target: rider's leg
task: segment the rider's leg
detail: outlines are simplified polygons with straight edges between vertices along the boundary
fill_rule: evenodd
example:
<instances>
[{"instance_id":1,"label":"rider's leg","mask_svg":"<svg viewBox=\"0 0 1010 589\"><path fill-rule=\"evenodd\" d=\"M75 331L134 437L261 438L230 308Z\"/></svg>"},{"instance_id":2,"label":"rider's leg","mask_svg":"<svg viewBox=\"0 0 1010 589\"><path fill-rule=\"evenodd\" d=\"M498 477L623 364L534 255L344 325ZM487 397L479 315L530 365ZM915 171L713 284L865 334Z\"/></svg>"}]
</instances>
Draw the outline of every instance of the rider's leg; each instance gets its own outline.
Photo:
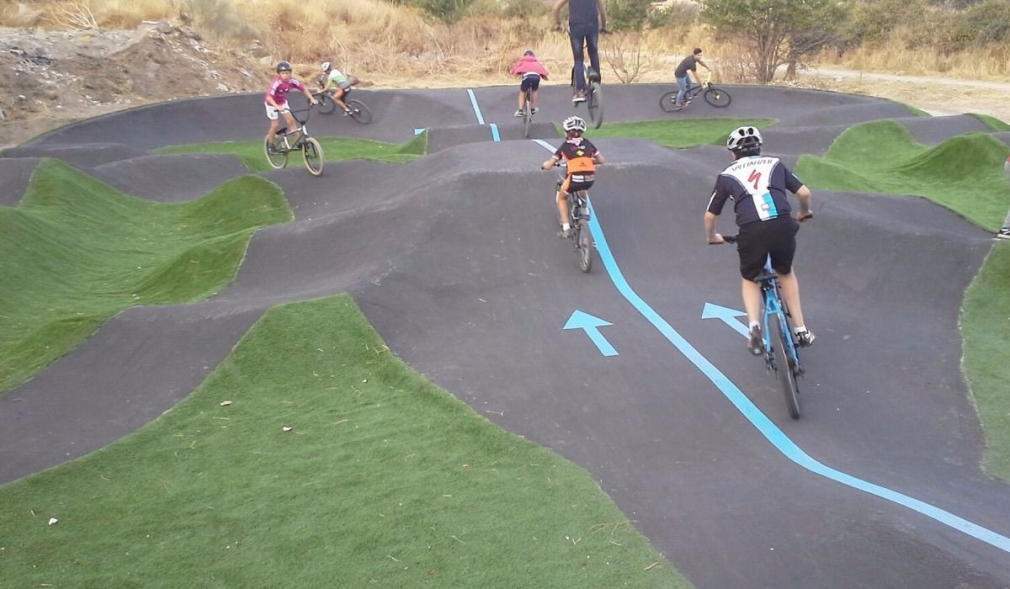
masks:
<instances>
[{"instance_id":1,"label":"rider's leg","mask_svg":"<svg viewBox=\"0 0 1010 589\"><path fill-rule=\"evenodd\" d=\"M794 271L787 274L779 274L779 281L781 288L782 294L791 316L796 330L805 329L805 323L800 300L800 292L797 278Z\"/></svg>"},{"instance_id":2,"label":"rider's leg","mask_svg":"<svg viewBox=\"0 0 1010 589\"><path fill-rule=\"evenodd\" d=\"M743 277L742 282L742 293L743 301L748 320L748 325L752 326L760 323L760 316L762 300L760 285L756 282Z\"/></svg>"},{"instance_id":3,"label":"rider's leg","mask_svg":"<svg viewBox=\"0 0 1010 589\"><path fill-rule=\"evenodd\" d=\"M567 232L570 228L569 219L568 196L568 187L570 180L566 179L563 185L559 189L556 194L556 201L559 214L560 222L563 232Z\"/></svg>"},{"instance_id":4,"label":"rider's leg","mask_svg":"<svg viewBox=\"0 0 1010 589\"><path fill-rule=\"evenodd\" d=\"M289 110L283 111L283 115L287 125L288 132L292 134L292 138L288 140L291 147L295 146L301 137L301 133L298 124Z\"/></svg>"},{"instance_id":5,"label":"rider's leg","mask_svg":"<svg viewBox=\"0 0 1010 589\"><path fill-rule=\"evenodd\" d=\"M689 80L686 74L685 76L676 78L678 89L678 91L675 102L676 102L675 106L682 106L684 102L688 88Z\"/></svg>"},{"instance_id":6,"label":"rider's leg","mask_svg":"<svg viewBox=\"0 0 1010 589\"><path fill-rule=\"evenodd\" d=\"M590 62L590 66L597 80L600 80L601 72L598 50L599 30L599 26L593 26L590 31L586 34L585 42Z\"/></svg>"},{"instance_id":7,"label":"rider's leg","mask_svg":"<svg viewBox=\"0 0 1010 589\"><path fill-rule=\"evenodd\" d=\"M267 116L270 121L270 125L264 141L271 145L275 137L276 132L279 127L278 110L268 104L265 104Z\"/></svg>"},{"instance_id":8,"label":"rider's leg","mask_svg":"<svg viewBox=\"0 0 1010 589\"><path fill-rule=\"evenodd\" d=\"M346 113L349 109L345 102L342 100L345 95L345 91L340 88L335 88L333 96L334 102Z\"/></svg>"},{"instance_id":9,"label":"rider's leg","mask_svg":"<svg viewBox=\"0 0 1010 589\"><path fill-rule=\"evenodd\" d=\"M584 42L586 37L584 28L581 24L570 28L570 38L574 61L574 67L575 89L577 95L585 93L586 85L584 62Z\"/></svg>"},{"instance_id":10,"label":"rider's leg","mask_svg":"<svg viewBox=\"0 0 1010 589\"><path fill-rule=\"evenodd\" d=\"M540 79L535 77L531 82L531 110L536 113L537 98Z\"/></svg>"}]
</instances>

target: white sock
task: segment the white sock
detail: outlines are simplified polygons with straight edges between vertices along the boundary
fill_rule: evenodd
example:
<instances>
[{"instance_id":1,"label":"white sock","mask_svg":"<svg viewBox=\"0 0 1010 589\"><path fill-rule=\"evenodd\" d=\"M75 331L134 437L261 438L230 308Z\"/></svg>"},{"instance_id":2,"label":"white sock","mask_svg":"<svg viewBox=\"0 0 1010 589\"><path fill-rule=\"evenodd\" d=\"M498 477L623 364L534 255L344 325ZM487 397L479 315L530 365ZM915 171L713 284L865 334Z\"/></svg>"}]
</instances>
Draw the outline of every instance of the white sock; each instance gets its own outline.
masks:
<instances>
[{"instance_id":1,"label":"white sock","mask_svg":"<svg viewBox=\"0 0 1010 589\"><path fill-rule=\"evenodd\" d=\"M749 327L750 330L753 331L755 327L759 327L759 322L755 321L754 322L750 322Z\"/></svg>"},{"instance_id":2,"label":"white sock","mask_svg":"<svg viewBox=\"0 0 1010 589\"><path fill-rule=\"evenodd\" d=\"M807 331L806 327L803 325L799 326L794 327L794 332L795 334L799 334L803 333Z\"/></svg>"}]
</instances>

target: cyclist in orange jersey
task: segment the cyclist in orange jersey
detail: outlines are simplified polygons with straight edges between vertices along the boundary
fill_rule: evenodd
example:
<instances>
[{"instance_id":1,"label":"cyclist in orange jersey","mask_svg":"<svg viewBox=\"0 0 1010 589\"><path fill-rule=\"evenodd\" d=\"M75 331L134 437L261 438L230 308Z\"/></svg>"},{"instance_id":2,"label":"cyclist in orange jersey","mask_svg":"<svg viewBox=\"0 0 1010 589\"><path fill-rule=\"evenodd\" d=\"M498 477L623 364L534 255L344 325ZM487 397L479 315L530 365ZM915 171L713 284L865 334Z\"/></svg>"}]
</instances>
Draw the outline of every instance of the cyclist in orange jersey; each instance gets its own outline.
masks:
<instances>
[{"instance_id":1,"label":"cyclist in orange jersey","mask_svg":"<svg viewBox=\"0 0 1010 589\"><path fill-rule=\"evenodd\" d=\"M551 158L542 164L542 169L551 169L563 159L567 167L566 178L556 194L556 201L562 229L558 236L566 240L570 235L569 213L567 199L570 193L587 190L592 186L595 180L595 167L605 161L598 149L588 140L582 136L587 127L586 123L581 117L571 116L562 123L566 134L566 140L556 151Z\"/></svg>"}]
</instances>

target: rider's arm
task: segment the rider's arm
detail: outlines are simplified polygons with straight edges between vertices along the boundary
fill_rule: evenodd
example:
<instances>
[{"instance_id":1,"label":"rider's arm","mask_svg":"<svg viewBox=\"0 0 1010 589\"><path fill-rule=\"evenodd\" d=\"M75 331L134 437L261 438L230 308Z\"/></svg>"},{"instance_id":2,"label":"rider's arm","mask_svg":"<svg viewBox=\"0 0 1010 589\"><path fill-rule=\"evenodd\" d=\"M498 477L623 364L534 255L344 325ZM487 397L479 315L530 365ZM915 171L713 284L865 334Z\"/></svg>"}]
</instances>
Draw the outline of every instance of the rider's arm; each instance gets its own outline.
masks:
<instances>
[{"instance_id":1,"label":"rider's arm","mask_svg":"<svg viewBox=\"0 0 1010 589\"><path fill-rule=\"evenodd\" d=\"M308 88L308 87L303 84L299 82L297 86L301 92L305 95L308 101L314 105L319 103Z\"/></svg>"},{"instance_id":2,"label":"rider's arm","mask_svg":"<svg viewBox=\"0 0 1010 589\"><path fill-rule=\"evenodd\" d=\"M707 242L710 244L715 244L724 243L722 235L715 232L715 228L717 216L714 213L706 211L704 215L704 224Z\"/></svg>"},{"instance_id":3,"label":"rider's arm","mask_svg":"<svg viewBox=\"0 0 1010 589\"><path fill-rule=\"evenodd\" d=\"M598 10L600 18L600 26L602 31L607 31L607 23L606 4L604 0L597 0Z\"/></svg>"},{"instance_id":4,"label":"rider's arm","mask_svg":"<svg viewBox=\"0 0 1010 589\"><path fill-rule=\"evenodd\" d=\"M795 192L800 204L800 208L798 212L798 216L799 220L803 220L811 215L810 207L812 194L810 190L804 185Z\"/></svg>"},{"instance_id":5,"label":"rider's arm","mask_svg":"<svg viewBox=\"0 0 1010 589\"><path fill-rule=\"evenodd\" d=\"M604 164L605 160L601 153L597 152L592 157L594 163L599 164Z\"/></svg>"},{"instance_id":6,"label":"rider's arm","mask_svg":"<svg viewBox=\"0 0 1010 589\"><path fill-rule=\"evenodd\" d=\"M562 27L560 16L560 11L563 6L569 1L567 0L557 0L552 9L553 18L555 23L555 28L560 30Z\"/></svg>"},{"instance_id":7,"label":"rider's arm","mask_svg":"<svg viewBox=\"0 0 1010 589\"><path fill-rule=\"evenodd\" d=\"M545 170L553 168L560 159L556 156L553 156L542 164L541 168Z\"/></svg>"}]
</instances>

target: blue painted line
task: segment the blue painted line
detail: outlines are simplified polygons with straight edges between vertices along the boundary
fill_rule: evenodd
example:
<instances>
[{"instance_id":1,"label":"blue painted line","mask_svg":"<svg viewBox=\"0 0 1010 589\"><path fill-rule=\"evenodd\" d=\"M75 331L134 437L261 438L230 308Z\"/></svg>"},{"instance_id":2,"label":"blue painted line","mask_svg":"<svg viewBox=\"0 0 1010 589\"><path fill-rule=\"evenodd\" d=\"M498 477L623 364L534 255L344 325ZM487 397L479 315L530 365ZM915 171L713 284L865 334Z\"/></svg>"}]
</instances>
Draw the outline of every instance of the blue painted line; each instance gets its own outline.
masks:
<instances>
[{"instance_id":1,"label":"blue painted line","mask_svg":"<svg viewBox=\"0 0 1010 589\"><path fill-rule=\"evenodd\" d=\"M416 136L421 134L426 131L426 128L415 128L414 131L414 135Z\"/></svg>"},{"instance_id":2,"label":"blue painted line","mask_svg":"<svg viewBox=\"0 0 1010 589\"><path fill-rule=\"evenodd\" d=\"M746 313L732 309L709 303L705 303L701 318L706 319L715 318L720 320L743 336L749 338L749 329L747 325L736 318L741 316L746 317Z\"/></svg>"},{"instance_id":3,"label":"blue painted line","mask_svg":"<svg viewBox=\"0 0 1010 589\"><path fill-rule=\"evenodd\" d=\"M492 123L491 122L490 126L492 133L493 140L496 142L500 142L500 137L498 128L496 124Z\"/></svg>"},{"instance_id":4,"label":"blue painted line","mask_svg":"<svg viewBox=\"0 0 1010 589\"><path fill-rule=\"evenodd\" d=\"M483 118L474 93L472 89L467 90L474 111L478 122L481 126L485 124L485 122Z\"/></svg>"},{"instance_id":5,"label":"blue painted line","mask_svg":"<svg viewBox=\"0 0 1010 589\"><path fill-rule=\"evenodd\" d=\"M557 150L547 142L543 140L539 139L533 139L532 141L537 144L544 148L552 153L553 153Z\"/></svg>"},{"instance_id":6,"label":"blue painted line","mask_svg":"<svg viewBox=\"0 0 1010 589\"><path fill-rule=\"evenodd\" d=\"M798 465L814 473L848 486L903 506L1006 552L1010 552L1010 538L973 523L944 510L908 496L852 476L829 467L812 458L790 439L744 395L742 391L701 354L638 295L626 281L610 250L594 209L590 202L591 217L590 225L598 251L610 278L620 293L634 307L669 341L709 378L752 425L779 451Z\"/></svg>"}]
</instances>

